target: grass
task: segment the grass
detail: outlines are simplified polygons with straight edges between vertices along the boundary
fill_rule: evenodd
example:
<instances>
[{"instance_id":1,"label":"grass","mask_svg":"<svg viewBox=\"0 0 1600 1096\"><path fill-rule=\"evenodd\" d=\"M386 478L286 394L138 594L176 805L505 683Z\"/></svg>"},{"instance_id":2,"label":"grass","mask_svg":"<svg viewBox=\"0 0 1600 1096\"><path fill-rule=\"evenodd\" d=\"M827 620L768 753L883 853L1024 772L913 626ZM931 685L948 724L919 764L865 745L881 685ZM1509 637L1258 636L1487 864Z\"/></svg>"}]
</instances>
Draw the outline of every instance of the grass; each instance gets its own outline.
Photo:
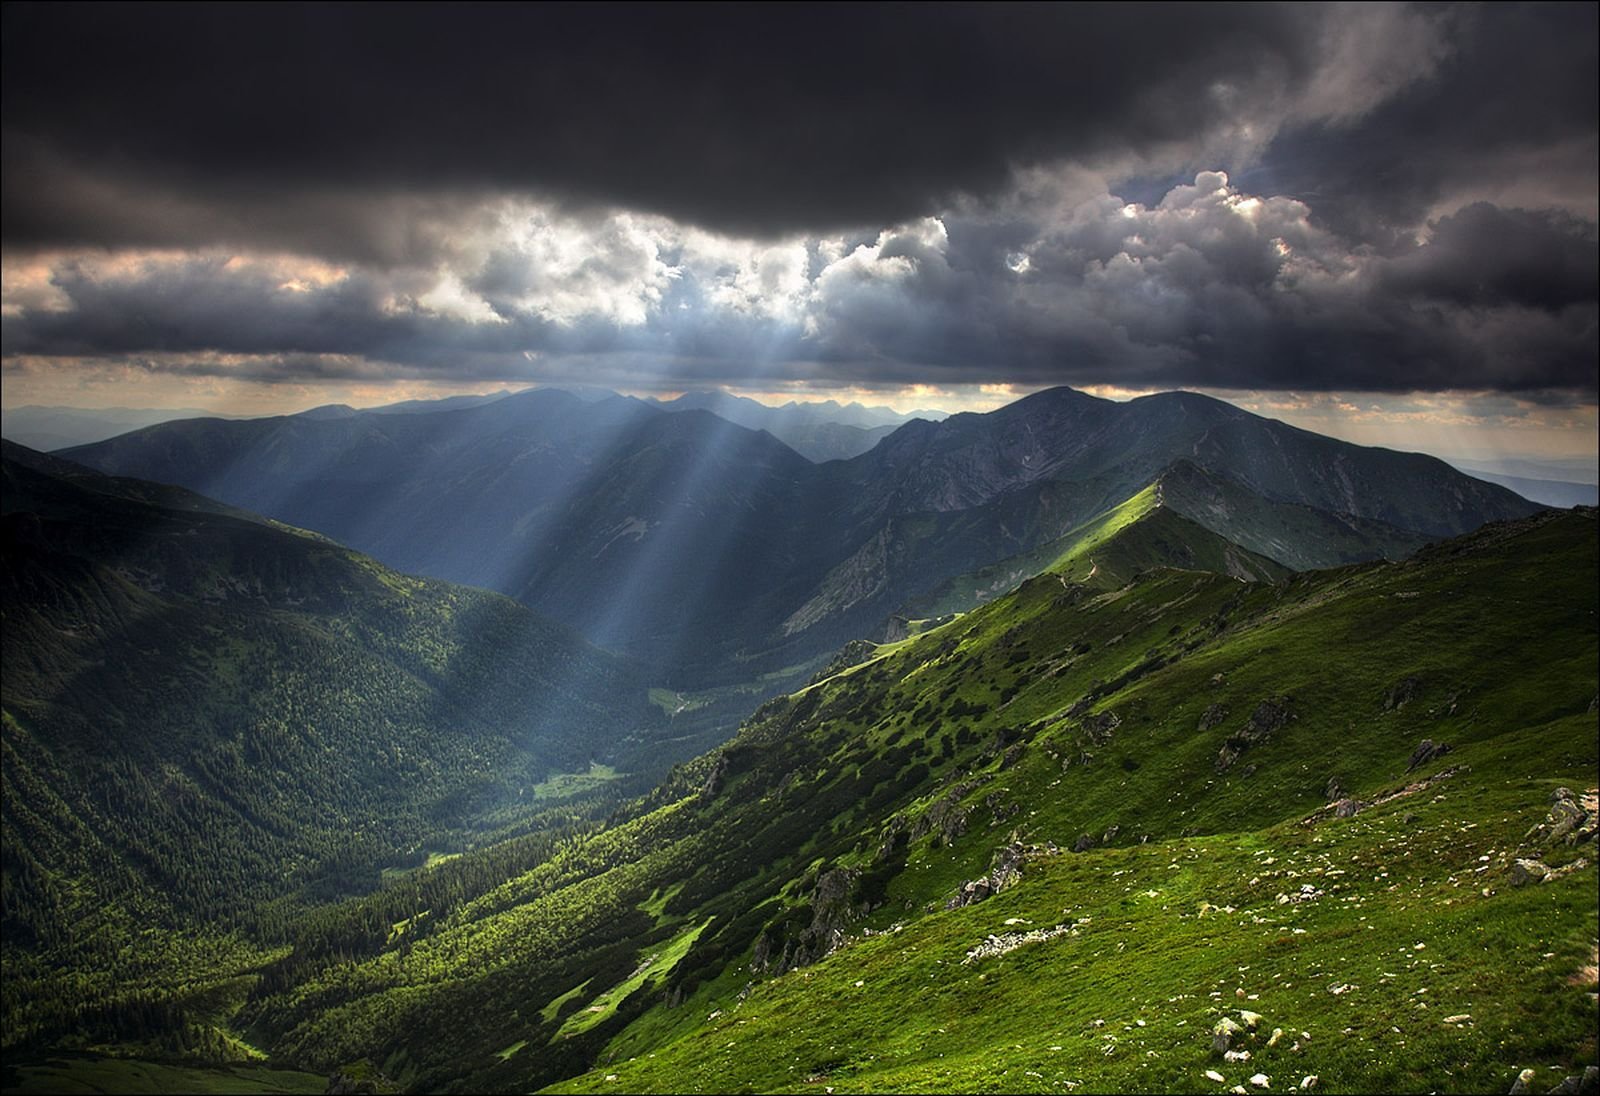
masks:
<instances>
[{"instance_id":1,"label":"grass","mask_svg":"<svg viewBox=\"0 0 1600 1096\"><path fill-rule=\"evenodd\" d=\"M555 800L571 798L585 794L623 775L613 767L592 761L587 771L582 773L557 773L532 788L534 798L540 800Z\"/></svg>"},{"instance_id":2,"label":"grass","mask_svg":"<svg viewBox=\"0 0 1600 1096\"><path fill-rule=\"evenodd\" d=\"M62 1096L88 1096L105 1093L134 1094L307 1094L326 1092L327 1078L319 1074L254 1066L208 1068L112 1058L53 1056L42 1061L6 1065L4 1092L23 1094L58 1094Z\"/></svg>"},{"instance_id":3,"label":"grass","mask_svg":"<svg viewBox=\"0 0 1600 1096\"><path fill-rule=\"evenodd\" d=\"M1289 821L1260 832L1182 839L1038 860L1020 884L986 903L918 919L900 931L859 939L822 963L764 982L679 1039L554 1087L552 1091L810 1091L824 1082L839 1092L1222 1091L1260 1072L1280 1091L1315 1073L1326 1091L1497 1091L1530 1064L1551 1078L1593 1062L1594 1001L1571 977L1586 962L1596 934L1593 868L1542 887L1511 888L1506 863L1519 835L1542 815L1546 781L1508 779L1486 765L1441 783L1422 803L1402 799L1347 820ZM1246 1063L1226 1063L1209 1047L1212 1024L1241 1008L1266 1017ZM1069 933L991 958L963 961L986 936L1070 924ZM1278 902L1305 884L1322 893L1307 902ZM1224 1086L1205 1078L1208 1068L1224 1074ZM1265 1045L1274 1027L1285 1033L1276 1046Z\"/></svg>"},{"instance_id":4,"label":"grass","mask_svg":"<svg viewBox=\"0 0 1600 1096\"><path fill-rule=\"evenodd\" d=\"M582 1091L1224 1091L1261 1071L1279 1092L1316 1073L1322 1091L1491 1091L1531 1064L1549 1075L1593 1061L1596 897L1593 863L1540 887L1510 887L1510 864L1533 851L1558 867L1594 850L1522 848L1555 788L1597 785L1595 536L1593 514L1561 515L1493 528L1402 563L1362 565L1269 584L1138 562L1157 546L1208 552L1187 526L1153 513L1098 544L1094 582L1042 574L1005 596L756 711L730 744L681 768L607 823L383 954L320 971L261 1006L277 1050L316 1067L406 1050L415 1086ZM981 904L947 910L947 900L1012 841L1035 847L1018 882ZM1210 1025L1244 1008L1266 1017L1244 1063L1211 1054ZM1289 713L1226 766L1220 750L1245 732L1265 699ZM964 961L985 939L1038 930L1051 935L998 955ZM1405 790L1346 819L1327 809L1329 780L1365 803ZM1410 753L1426 737L1452 751L1408 773ZM818 962L810 942L839 929L846 944Z\"/></svg>"},{"instance_id":5,"label":"grass","mask_svg":"<svg viewBox=\"0 0 1600 1096\"><path fill-rule=\"evenodd\" d=\"M659 950L643 958L639 965L627 978L598 995L590 1004L570 1017L556 1034L555 1039L570 1038L590 1029L607 1019L622 1001L646 983L657 983L670 974L712 920L708 918L705 922L690 928L676 936Z\"/></svg>"},{"instance_id":6,"label":"grass","mask_svg":"<svg viewBox=\"0 0 1600 1096\"><path fill-rule=\"evenodd\" d=\"M1170 571L1063 606L1043 581L966 617L947 633L838 674L815 690L833 700L883 681L859 722L815 722L841 744L833 760L885 748L911 707L938 691L957 700L987 698L1020 679L997 665L1008 648L1026 651L1032 681L977 725L1023 727L1021 760L968 766L978 785L959 802L975 821L960 840L921 839L846 947L820 963L748 985L736 962L669 1013L654 1008L610 1042L591 1073L551 1086L551 1091L1124 1091L1222 1091L1264 1072L1277 1092L1317 1074L1321 1091L1501 1091L1527 1065L1554 1081L1595 1061L1593 962L1598 926L1594 850L1523 848L1554 787L1593 788L1597 778L1593 591L1593 518L1523 526L1510 547L1488 532L1469 550L1321 575L1274 589ZM1037 857L1018 884L983 904L945 912L940 897L986 869L990 850L1011 836L1060 848L1115 821L1123 832L1115 847ZM1040 672L1078 644L1091 647L1078 680L1110 681L1169 649L1188 652L1110 692L1090 710L1120 717L1106 742L1089 742L1062 710L1079 692ZM1296 716L1224 773L1216 770L1218 745L1263 696L1289 695ZM1242 1007L1267 1017L1247 1062L1227 1062L1210 1051L1211 1025ZM1323 808L1329 776L1368 801L1431 776L1440 779L1342 820ZM1544 886L1510 887L1509 865L1522 854L1575 865L1572 873ZM1061 926L1069 931L996 957L962 962L986 937ZM1407 755L1421 737L1452 743L1452 753L1407 775ZM1385 691L1405 675L1420 681L1420 696L1398 710L1385 709ZM871 870L878 823L868 823L846 863ZM980 824L990 797L1019 806L1003 823ZM911 804L912 819L949 794L950 779ZM1230 712L1209 734L1195 729L1212 704Z\"/></svg>"}]
</instances>

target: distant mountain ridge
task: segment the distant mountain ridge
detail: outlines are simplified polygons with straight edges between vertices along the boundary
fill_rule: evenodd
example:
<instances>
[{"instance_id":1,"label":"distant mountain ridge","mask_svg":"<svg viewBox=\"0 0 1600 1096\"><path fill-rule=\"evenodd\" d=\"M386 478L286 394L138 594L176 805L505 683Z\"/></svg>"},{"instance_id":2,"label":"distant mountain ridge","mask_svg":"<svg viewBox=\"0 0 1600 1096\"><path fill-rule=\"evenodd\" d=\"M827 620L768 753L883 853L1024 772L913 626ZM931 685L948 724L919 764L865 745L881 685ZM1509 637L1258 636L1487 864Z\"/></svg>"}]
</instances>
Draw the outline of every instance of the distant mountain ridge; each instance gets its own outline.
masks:
<instances>
[{"instance_id":1,"label":"distant mountain ridge","mask_svg":"<svg viewBox=\"0 0 1600 1096\"><path fill-rule=\"evenodd\" d=\"M626 396L584 399L556 390L529 390L480 405L425 414L167 423L63 454L98 469L186 487L330 536L401 568L501 590L578 628L592 640L643 658L674 680L695 681L735 672L764 673L880 630L891 615L945 581L1053 541L1167 476L1171 507L1226 539L1296 569L1403 554L1421 543L1538 510L1538 506L1426 456L1360 447L1295 428L1194 393L1164 393L1122 403L1052 388L989 413L910 421L855 458L814 464L772 436L698 409L671 413Z\"/></svg>"},{"instance_id":2,"label":"distant mountain ridge","mask_svg":"<svg viewBox=\"0 0 1600 1096\"><path fill-rule=\"evenodd\" d=\"M816 403L793 401L776 407L720 391L690 391L670 400L650 400L667 411L702 409L749 429L765 430L815 463L858 456L870 449L904 423L914 420L941 421L949 416L945 412L919 411L903 414L886 407L868 407L855 402L843 406L833 400Z\"/></svg>"}]
</instances>

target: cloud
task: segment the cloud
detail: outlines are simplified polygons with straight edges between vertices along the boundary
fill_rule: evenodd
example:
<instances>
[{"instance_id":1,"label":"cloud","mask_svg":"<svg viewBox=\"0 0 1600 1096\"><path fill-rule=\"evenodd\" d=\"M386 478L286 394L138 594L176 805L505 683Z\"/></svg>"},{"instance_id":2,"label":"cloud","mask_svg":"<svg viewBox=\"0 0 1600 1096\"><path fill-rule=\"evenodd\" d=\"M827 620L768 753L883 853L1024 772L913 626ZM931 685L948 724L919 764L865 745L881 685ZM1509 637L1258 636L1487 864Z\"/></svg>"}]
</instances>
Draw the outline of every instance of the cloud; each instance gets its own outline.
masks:
<instances>
[{"instance_id":1,"label":"cloud","mask_svg":"<svg viewBox=\"0 0 1600 1096\"><path fill-rule=\"evenodd\" d=\"M989 199L1009 188L1017 169L1073 163L1126 169L1248 161L1285 127L1351 123L1428 77L1450 49L1451 19L1407 6L1047 6L603 7L415 6L381 12L354 5L182 9L152 6L82 10L11 3L4 10L4 213L8 248L219 246L307 252L368 264L433 262L483 204L510 197L658 214L725 235L771 237L891 224L939 213L961 194Z\"/></svg>"},{"instance_id":2,"label":"cloud","mask_svg":"<svg viewBox=\"0 0 1600 1096\"><path fill-rule=\"evenodd\" d=\"M1236 173L1241 184L1257 190L1297 196L1312 205L1320 222L1349 237L1380 246L1405 246L1417 226L1476 200L1527 208L1560 208L1593 222L1600 202L1596 181L1597 121L1600 117L1600 29L1595 5L1488 5L1444 8L1439 32L1449 48L1430 57L1430 77L1393 88L1354 121L1334 117L1280 129L1250 170ZM1323 71L1334 78L1350 69L1332 64Z\"/></svg>"},{"instance_id":3,"label":"cloud","mask_svg":"<svg viewBox=\"0 0 1600 1096\"><path fill-rule=\"evenodd\" d=\"M95 359L138 354L168 370L224 370L253 379L369 377L386 362L397 376L467 380L583 380L627 386L806 381L836 386L1101 384L1326 391L1571 390L1594 400L1597 300L1595 225L1561 214L1474 204L1431 224L1424 240L1394 254L1348 241L1296 199L1245 193L1222 172L1201 172L1148 207L1071 184L1070 198L1044 187L990 206L909 221L867 236L762 243L717 236L658 217L621 213L573 218L523 201L505 206L491 230L457 242L457 266L397 269L345 267L295 257L176 252L60 255L51 265L32 260L1 321L6 359Z\"/></svg>"}]
</instances>

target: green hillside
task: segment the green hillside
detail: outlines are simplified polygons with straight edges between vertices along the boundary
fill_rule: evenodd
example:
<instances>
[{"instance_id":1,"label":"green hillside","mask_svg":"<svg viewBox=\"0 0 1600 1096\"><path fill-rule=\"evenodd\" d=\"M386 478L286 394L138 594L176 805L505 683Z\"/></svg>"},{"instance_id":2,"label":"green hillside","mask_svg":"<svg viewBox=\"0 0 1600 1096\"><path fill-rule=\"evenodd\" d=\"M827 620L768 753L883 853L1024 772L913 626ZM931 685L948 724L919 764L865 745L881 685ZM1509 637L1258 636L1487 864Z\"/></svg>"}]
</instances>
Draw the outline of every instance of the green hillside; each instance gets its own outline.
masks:
<instances>
[{"instance_id":1,"label":"green hillside","mask_svg":"<svg viewBox=\"0 0 1600 1096\"><path fill-rule=\"evenodd\" d=\"M557 773L589 771L592 760L649 770L660 723L633 668L499 595L401 575L327 540L241 516L181 491L108 478L6 446L0 606L4 621L4 1034L7 1048L123 1041L223 1061L260 1056L225 1019L238 1011L266 966L298 945L324 955L353 952L391 929L309 912L378 888L385 868L402 875L437 854L494 842L498 858L422 871L392 888L396 902L461 901L516 863L537 862L571 830L591 825L629 785L553 798L541 791Z\"/></svg>"},{"instance_id":2,"label":"green hillside","mask_svg":"<svg viewBox=\"0 0 1600 1096\"><path fill-rule=\"evenodd\" d=\"M1277 1091L1317 1075L1323 1090L1497 1090L1530 1065L1552 1077L1594 1061L1595 850L1537 828L1565 810L1592 840L1596 770L1596 514L1583 511L1494 524L1399 563L1366 564L1259 585L1204 571L1143 567L1127 584L1088 584L1046 572L1004 597L758 711L729 745L684 767L611 824L367 960L329 967L263 999L253 1017L284 1062L315 1070L366 1057L411 1089L740 1090L1223 1091L1262 1072ZM1212 1050L1212 1027L1224 1017L1248 1027L1239 1010L1263 1016L1229 1048L1252 1056L1231 1060ZM1096 546L1109 560L1154 515L1148 512ZM1518 887L1518 860L1540 858L1552 880Z\"/></svg>"},{"instance_id":3,"label":"green hillside","mask_svg":"<svg viewBox=\"0 0 1600 1096\"><path fill-rule=\"evenodd\" d=\"M1047 570L1071 581L1104 586L1123 584L1141 570L1162 565L1212 571L1250 581L1270 581L1288 576L1291 569L1247 550L1186 519L1166 504L1161 480L1064 535L1026 553L946 582L935 593L908 606L902 615L913 618L934 618L968 610L1014 588L1021 582Z\"/></svg>"}]
</instances>

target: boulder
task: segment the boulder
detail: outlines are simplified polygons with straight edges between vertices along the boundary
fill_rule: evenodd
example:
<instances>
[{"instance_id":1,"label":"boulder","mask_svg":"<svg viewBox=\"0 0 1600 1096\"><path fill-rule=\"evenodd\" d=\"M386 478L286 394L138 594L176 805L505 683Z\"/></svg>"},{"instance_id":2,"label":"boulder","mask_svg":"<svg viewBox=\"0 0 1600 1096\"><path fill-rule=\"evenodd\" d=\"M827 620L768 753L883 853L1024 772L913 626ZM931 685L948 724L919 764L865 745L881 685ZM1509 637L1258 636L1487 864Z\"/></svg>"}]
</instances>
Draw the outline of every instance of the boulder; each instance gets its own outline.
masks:
<instances>
[{"instance_id":1,"label":"boulder","mask_svg":"<svg viewBox=\"0 0 1600 1096\"><path fill-rule=\"evenodd\" d=\"M1514 863L1511 869L1509 880L1512 886L1522 886L1534 883L1543 883L1551 873L1551 869L1541 861L1532 859L1519 858Z\"/></svg>"},{"instance_id":2,"label":"boulder","mask_svg":"<svg viewBox=\"0 0 1600 1096\"><path fill-rule=\"evenodd\" d=\"M1225 1054L1229 1049L1234 1037L1243 1034L1245 1029L1231 1018L1225 1016L1218 1020L1212 1030L1212 1049L1215 1054Z\"/></svg>"}]
</instances>

